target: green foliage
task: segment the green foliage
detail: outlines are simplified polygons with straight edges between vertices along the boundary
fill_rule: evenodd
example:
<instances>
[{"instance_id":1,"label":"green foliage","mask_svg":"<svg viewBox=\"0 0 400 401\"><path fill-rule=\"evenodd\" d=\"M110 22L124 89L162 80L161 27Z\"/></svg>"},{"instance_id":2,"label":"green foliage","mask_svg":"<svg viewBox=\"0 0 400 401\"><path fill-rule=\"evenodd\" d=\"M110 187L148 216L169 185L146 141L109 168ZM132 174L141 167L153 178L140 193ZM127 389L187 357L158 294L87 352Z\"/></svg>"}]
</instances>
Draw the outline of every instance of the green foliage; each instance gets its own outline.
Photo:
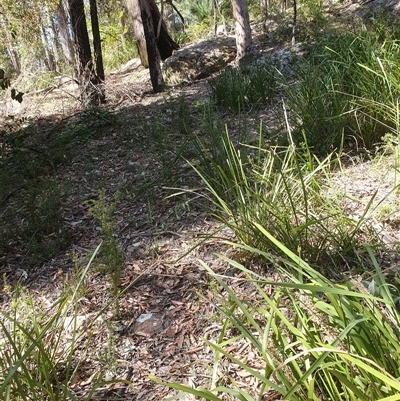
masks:
<instances>
[{"instance_id":1,"label":"green foliage","mask_svg":"<svg viewBox=\"0 0 400 401\"><path fill-rule=\"evenodd\" d=\"M185 22L190 23L196 24L209 23L213 16L213 0L198 0L200 1L192 0L182 0L179 5L179 9L185 18Z\"/></svg>"},{"instance_id":2,"label":"green foliage","mask_svg":"<svg viewBox=\"0 0 400 401\"><path fill-rule=\"evenodd\" d=\"M10 87L11 84L9 79L5 75L5 71L2 69L0 69L0 89L5 90ZM17 100L20 104L22 101L24 93L18 91L14 88L12 88L10 92L11 97L13 100Z\"/></svg>"},{"instance_id":3,"label":"green foliage","mask_svg":"<svg viewBox=\"0 0 400 401\"><path fill-rule=\"evenodd\" d=\"M99 387L116 382L131 384L123 380L105 381L102 374L107 366L101 363L91 367L88 361L88 356L93 349L97 347L92 336L87 334L98 324L101 317L114 300L85 322L81 322L78 309L80 288L83 284L88 271L99 248L97 248L91 259L78 278L76 288L67 287L65 293L61 295L57 301L50 305L44 301L33 299L27 290L18 285L13 292L9 287L4 289L12 299L11 312L0 311L0 398L5 401L22 401L35 400L66 401L91 400L95 392ZM75 395L73 388L77 377L90 377L90 384L85 395Z\"/></svg>"},{"instance_id":4,"label":"green foliage","mask_svg":"<svg viewBox=\"0 0 400 401\"><path fill-rule=\"evenodd\" d=\"M55 256L69 245L71 240L71 233L66 224L62 209L62 204L65 194L58 181L45 178L39 178L35 180L35 185L22 185L12 194L15 198L11 206L5 209L0 218L2 229L0 233L0 240L1 244L0 251L5 253L23 252L25 256L26 266L43 262Z\"/></svg>"},{"instance_id":5,"label":"green foliage","mask_svg":"<svg viewBox=\"0 0 400 401\"><path fill-rule=\"evenodd\" d=\"M397 125L396 100L399 95L399 81L395 72L399 67L400 49L397 42L390 37L382 42L381 33L375 35L364 30L359 34L349 33L322 38L313 48L307 61L300 70L298 76L299 80L288 89L288 104L291 110L292 122L295 126L294 137L297 143L302 142L304 132L309 146L316 152L322 154L340 148L343 136L346 144L355 141L357 146L373 149L383 136L390 130L395 130ZM384 110L390 106L390 111ZM387 120L388 112L391 118Z\"/></svg>"},{"instance_id":6,"label":"green foliage","mask_svg":"<svg viewBox=\"0 0 400 401\"><path fill-rule=\"evenodd\" d=\"M235 111L242 111L254 107L259 107L267 102L272 100L276 94L277 90L277 81L276 70L272 67L270 62L266 61L261 64L257 64L243 68L234 68L228 67L216 78L210 82L211 85L212 97L216 105Z\"/></svg>"},{"instance_id":7,"label":"green foliage","mask_svg":"<svg viewBox=\"0 0 400 401\"><path fill-rule=\"evenodd\" d=\"M235 141L230 140L228 131L224 126L223 120L221 114L217 111L211 102L204 107L204 114L202 126L204 133L201 135L196 135L192 143L195 150L194 166L201 177L207 181L207 186L212 187L216 196L226 203L233 203L238 195L235 182L248 166L247 161L251 148L242 145L249 140L245 127L239 127L238 136ZM240 116L241 121L245 126L245 117ZM237 166L236 162L242 163L244 160L243 165Z\"/></svg>"},{"instance_id":8,"label":"green foliage","mask_svg":"<svg viewBox=\"0 0 400 401\"><path fill-rule=\"evenodd\" d=\"M115 222L113 218L114 210L114 206L108 204L106 198L105 191L104 189L99 191L99 199L91 201L89 212L101 225L101 233L103 238L103 242L100 255L100 259L102 263L99 264L99 269L102 274L111 278L112 284L113 294L117 296L120 291L121 274L124 267L124 261L121 250L114 235L114 230Z\"/></svg>"},{"instance_id":9,"label":"green foliage","mask_svg":"<svg viewBox=\"0 0 400 401\"><path fill-rule=\"evenodd\" d=\"M3 210L0 214L0 223L2 227L0 234L0 252L4 254L23 254L26 268L49 259L53 257L68 247L72 239L71 232L68 228L62 210L62 204L66 197L68 189L53 177L59 167L70 161L79 145L87 141L101 129L105 129L116 122L115 116L106 110L96 108L87 110L71 119L66 125L55 125L49 130L40 130L30 119L11 119L0 132L0 206Z\"/></svg>"},{"instance_id":10,"label":"green foliage","mask_svg":"<svg viewBox=\"0 0 400 401\"><path fill-rule=\"evenodd\" d=\"M336 190L331 181L331 169L339 163L333 154L321 160L314 156L306 144L301 148L295 146L289 133L289 145L284 147L275 146L267 149L261 135L257 146L239 147L235 145L227 133L215 137L210 147L198 146L199 164L194 167L206 186L207 196L215 207L217 217L233 230L237 238L244 243L262 250L273 249L279 253L274 243L267 241L253 223L259 224L295 253L331 274L341 274L333 269L343 259L354 260L361 245L366 241L378 245L379 241L373 230L368 227L365 217L371 208L374 196L365 207L364 213L358 218L350 218L344 209L343 200L344 194Z\"/></svg>"},{"instance_id":11,"label":"green foliage","mask_svg":"<svg viewBox=\"0 0 400 401\"><path fill-rule=\"evenodd\" d=\"M110 111L105 108L99 107L90 107L70 119L61 133L55 140L55 147L60 149L63 153L67 149L71 149L89 140L97 134L100 129L104 129L106 127L110 127L118 123L116 116Z\"/></svg>"},{"instance_id":12,"label":"green foliage","mask_svg":"<svg viewBox=\"0 0 400 401\"><path fill-rule=\"evenodd\" d=\"M123 33L122 31L123 27L119 23L117 24L109 25L108 28L102 31L102 44L104 68L106 72L117 70L120 66L133 58L138 56L137 48L134 39L126 29ZM122 41L122 36L125 39Z\"/></svg>"},{"instance_id":13,"label":"green foliage","mask_svg":"<svg viewBox=\"0 0 400 401\"><path fill-rule=\"evenodd\" d=\"M230 259L221 257L245 277L251 293L256 293L260 302L252 303L246 302L225 279L216 274L204 263L201 264L217 282L221 290L220 309L225 316L218 341L203 340L215 353L213 372L209 385L205 388L189 387L174 383L163 383L181 392L176 399L190 393L206 400L221 401L227 396L240 400L260 400L270 396L292 401L329 399L334 401L382 400L397 400L400 390L400 384L398 371L400 350L399 278L393 282L386 279L371 249L366 248L375 271L365 283L356 279L338 285L316 271L260 226L255 224L262 235L281 249L283 257L277 260L275 254L244 246L239 248L261 256L266 263L280 274L279 282L270 281ZM235 381L231 374L236 369L229 369L229 379L222 368L224 359L229 360L237 370L252 378L252 386L241 385L242 380ZM244 347L253 357L245 360L233 351ZM273 288L273 296L268 293L267 288Z\"/></svg>"}]
</instances>

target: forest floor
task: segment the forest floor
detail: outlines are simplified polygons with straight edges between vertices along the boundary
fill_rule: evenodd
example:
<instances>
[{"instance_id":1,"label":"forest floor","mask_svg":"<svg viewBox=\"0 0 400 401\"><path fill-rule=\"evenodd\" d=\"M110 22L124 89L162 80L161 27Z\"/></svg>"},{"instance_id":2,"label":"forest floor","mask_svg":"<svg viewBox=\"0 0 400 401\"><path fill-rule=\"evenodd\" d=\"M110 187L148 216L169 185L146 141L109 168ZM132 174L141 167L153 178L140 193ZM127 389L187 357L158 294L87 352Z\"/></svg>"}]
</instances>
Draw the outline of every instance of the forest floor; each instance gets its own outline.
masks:
<instances>
[{"instance_id":1,"label":"forest floor","mask_svg":"<svg viewBox=\"0 0 400 401\"><path fill-rule=\"evenodd\" d=\"M194 157L190 148L184 146L189 136L202 135L206 102L211 98L208 80L203 80L181 87L169 88L164 94L152 95L147 71L139 67L135 71L124 74L112 74L107 77L107 105L91 114L80 112L76 88L70 84L28 96L19 117L30 116L28 123L31 147L36 148L62 134L72 123L75 130L81 125L82 132L71 152L51 160L52 167L47 174L50 181L59 183L62 194L62 213L70 239L67 247L46 261L32 259L31 250L22 246L0 256L0 274L9 285L19 281L39 303L55 301L79 268L86 265L91 254L103 239L102 232L105 222L94 219L89 207L100 203L99 190L104 189L106 196L105 210L113 209L113 232L123 256L124 267L121 273L119 311L110 308L90 332L93 351L72 386L77 395L83 395L91 385L91 374L96 366L102 366L106 379L123 378L131 381L135 389L119 384L111 384L99 390L93 400L160 400L176 393L148 378L152 375L163 381L206 386L211 377L214 353L201 339L217 340L221 326L218 289L199 262L204 261L218 274L232 277L232 269L216 254L232 254L224 239L233 239L231 233L222 227L193 194L184 191L200 186L200 181L185 159ZM368 218L387 243L399 242L400 209L397 197L391 193L397 179L392 155L373 160L348 159L343 170L334 179L354 200L348 204L349 215L361 213L372 197L378 206ZM83 328L112 297L112 287L110 280L101 275L101 257L87 275L79 316ZM283 106L279 102L253 113L248 120L249 139L257 137L260 121L266 129L276 128L276 110ZM222 360L220 369L242 386L255 387L254 378L234 369L227 360ZM236 271L232 284L242 297L251 300L252 295ZM241 120L227 112L225 119L230 133L236 136ZM13 193L0 193L2 214L15 202ZM233 350L247 363L256 357L244 347ZM0 291L2 309L9 309L10 296L6 291ZM264 400L278 400L277 394L266 393ZM274 271L262 271L267 278L276 279ZM276 44L264 43L265 48L274 49ZM25 191L22 181L15 189ZM252 269L262 269L254 263ZM13 222L22 227L23 221Z\"/></svg>"}]
</instances>

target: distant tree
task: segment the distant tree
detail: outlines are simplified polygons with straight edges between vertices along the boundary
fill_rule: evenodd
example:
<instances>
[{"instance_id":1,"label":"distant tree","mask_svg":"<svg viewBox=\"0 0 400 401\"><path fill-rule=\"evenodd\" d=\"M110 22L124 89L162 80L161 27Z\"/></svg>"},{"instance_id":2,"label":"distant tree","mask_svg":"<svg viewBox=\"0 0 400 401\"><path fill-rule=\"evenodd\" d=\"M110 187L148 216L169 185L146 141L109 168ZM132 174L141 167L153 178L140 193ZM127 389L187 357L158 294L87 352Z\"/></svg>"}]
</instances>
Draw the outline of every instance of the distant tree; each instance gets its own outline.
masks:
<instances>
[{"instance_id":1,"label":"distant tree","mask_svg":"<svg viewBox=\"0 0 400 401\"><path fill-rule=\"evenodd\" d=\"M58 5L55 11L55 16L57 21L58 33L61 46L64 58L66 65L70 65L74 64L73 57L73 53L72 40L68 26L68 19L67 12L65 8L65 4L63 0L61 0Z\"/></svg>"},{"instance_id":2,"label":"distant tree","mask_svg":"<svg viewBox=\"0 0 400 401\"><path fill-rule=\"evenodd\" d=\"M146 44L146 47L152 86L155 93L162 92L164 89L164 82L161 69L159 52L158 51L156 37L156 28L154 25L154 23L148 0L138 0L140 5L141 17Z\"/></svg>"},{"instance_id":3,"label":"distant tree","mask_svg":"<svg viewBox=\"0 0 400 401\"><path fill-rule=\"evenodd\" d=\"M145 34L141 15L144 8L148 9L151 16L152 24L156 39L156 44L161 60L164 60L172 55L173 51L178 49L179 45L173 40L168 31L166 25L154 0L145 0L141 7L139 0L126 0L126 5L130 16L132 20L137 44L139 55L143 66L147 67L149 66L147 56L147 48Z\"/></svg>"},{"instance_id":4,"label":"distant tree","mask_svg":"<svg viewBox=\"0 0 400 401\"><path fill-rule=\"evenodd\" d=\"M74 45L78 78L78 81L81 88L81 92L82 102L85 107L104 101L104 93L100 87L100 82L95 70L92 57L87 27L83 0L68 0L69 9L74 41Z\"/></svg>"},{"instance_id":5,"label":"distant tree","mask_svg":"<svg viewBox=\"0 0 400 401\"><path fill-rule=\"evenodd\" d=\"M237 60L239 60L248 54L252 52L253 48L252 40L252 36L249 17L247 4L246 0L231 0L232 7L235 26L235 30L237 51Z\"/></svg>"},{"instance_id":6,"label":"distant tree","mask_svg":"<svg viewBox=\"0 0 400 401\"><path fill-rule=\"evenodd\" d=\"M7 51L8 56L9 56L14 69L17 75L21 75L21 64L20 57L16 49L17 41L16 39L17 35L9 19L7 14L7 10L0 5L0 28L2 33L1 38L2 42L5 44Z\"/></svg>"},{"instance_id":7,"label":"distant tree","mask_svg":"<svg viewBox=\"0 0 400 401\"><path fill-rule=\"evenodd\" d=\"M89 0L92 30L93 37L94 57L96 73L96 77L97 81L96 84L99 90L99 99L101 103L105 103L105 96L104 85L105 77L102 52L101 41L96 0Z\"/></svg>"},{"instance_id":8,"label":"distant tree","mask_svg":"<svg viewBox=\"0 0 400 401\"><path fill-rule=\"evenodd\" d=\"M149 68L148 56L147 58L146 42L143 25L141 17L141 12L140 5L138 0L126 0L126 6L129 14L132 20L134 32L135 32L136 44L140 59L142 64L145 68Z\"/></svg>"}]
</instances>

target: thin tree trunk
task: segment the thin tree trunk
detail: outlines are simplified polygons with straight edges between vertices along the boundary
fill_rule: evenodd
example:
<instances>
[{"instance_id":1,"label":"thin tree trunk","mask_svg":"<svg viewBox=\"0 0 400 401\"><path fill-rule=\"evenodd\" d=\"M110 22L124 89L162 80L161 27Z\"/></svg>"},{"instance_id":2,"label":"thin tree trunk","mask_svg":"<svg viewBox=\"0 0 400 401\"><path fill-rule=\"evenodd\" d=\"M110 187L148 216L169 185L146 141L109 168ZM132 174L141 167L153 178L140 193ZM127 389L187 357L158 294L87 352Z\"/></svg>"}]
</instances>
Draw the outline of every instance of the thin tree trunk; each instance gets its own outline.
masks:
<instances>
[{"instance_id":1,"label":"thin tree trunk","mask_svg":"<svg viewBox=\"0 0 400 401\"><path fill-rule=\"evenodd\" d=\"M15 71L18 76L21 74L21 65L20 58L17 52L12 45L7 45L7 52L10 58L12 64Z\"/></svg>"},{"instance_id":2,"label":"thin tree trunk","mask_svg":"<svg viewBox=\"0 0 400 401\"><path fill-rule=\"evenodd\" d=\"M45 28L42 22L40 28L40 37L42 44L43 50L44 50L46 66L49 71L55 71L54 60L49 48L49 43L45 32Z\"/></svg>"},{"instance_id":3,"label":"thin tree trunk","mask_svg":"<svg viewBox=\"0 0 400 401\"><path fill-rule=\"evenodd\" d=\"M78 74L78 79L81 90L81 99L84 107L87 107L93 104L98 104L100 99L99 98L97 88L97 83L98 79L95 74L91 55L91 51L85 16L83 0L68 0L72 29L74 38L76 62Z\"/></svg>"},{"instance_id":4,"label":"thin tree trunk","mask_svg":"<svg viewBox=\"0 0 400 401\"><path fill-rule=\"evenodd\" d=\"M99 95L99 99L101 103L105 103L105 94L104 85L105 77L102 52L98 16L96 0L90 0L90 10L92 29L93 38L94 56L95 65L96 69L97 85L100 91Z\"/></svg>"},{"instance_id":5,"label":"thin tree trunk","mask_svg":"<svg viewBox=\"0 0 400 401\"><path fill-rule=\"evenodd\" d=\"M134 32L135 33L136 43L140 59L143 67L147 68L149 67L149 63L147 55L146 45L146 41L141 16L141 12L139 2L138 0L126 0L126 5L129 13L132 19Z\"/></svg>"},{"instance_id":6,"label":"thin tree trunk","mask_svg":"<svg viewBox=\"0 0 400 401\"><path fill-rule=\"evenodd\" d=\"M162 74L158 51L157 46L155 28L153 21L152 14L149 5L148 0L139 0L142 21L146 43L146 47L148 58L149 63L150 75L153 91L156 93L162 92L164 89L164 82Z\"/></svg>"},{"instance_id":7,"label":"thin tree trunk","mask_svg":"<svg viewBox=\"0 0 400 401\"><path fill-rule=\"evenodd\" d=\"M16 44L16 41L10 31L10 24L4 11L1 7L0 12L0 22L2 30L2 36L6 45L7 52L9 56L14 69L17 75L21 75L21 64L19 55L15 48Z\"/></svg>"},{"instance_id":8,"label":"thin tree trunk","mask_svg":"<svg viewBox=\"0 0 400 401\"><path fill-rule=\"evenodd\" d=\"M63 1L61 0L56 10L56 14L58 26L58 32L61 46L63 53L64 58L67 65L73 65L73 53L71 37L69 32L68 25L68 18Z\"/></svg>"},{"instance_id":9,"label":"thin tree trunk","mask_svg":"<svg viewBox=\"0 0 400 401\"><path fill-rule=\"evenodd\" d=\"M246 55L252 52L253 48L252 41L252 36L251 31L248 11L247 4L246 0L232 0L232 5L233 13L235 24L235 30L237 50L237 59L238 61Z\"/></svg>"},{"instance_id":10,"label":"thin tree trunk","mask_svg":"<svg viewBox=\"0 0 400 401\"><path fill-rule=\"evenodd\" d=\"M293 0L294 13L293 18L292 36L292 40L291 42L292 46L294 46L296 41L295 37L296 33L297 19L297 0Z\"/></svg>"},{"instance_id":11,"label":"thin tree trunk","mask_svg":"<svg viewBox=\"0 0 400 401\"><path fill-rule=\"evenodd\" d=\"M58 38L56 34L56 30L54 25L54 21L51 15L48 15L48 22L49 26L48 26L50 38L51 40L51 45L53 56L55 67L55 71L59 72L60 70L60 57L58 47Z\"/></svg>"}]
</instances>

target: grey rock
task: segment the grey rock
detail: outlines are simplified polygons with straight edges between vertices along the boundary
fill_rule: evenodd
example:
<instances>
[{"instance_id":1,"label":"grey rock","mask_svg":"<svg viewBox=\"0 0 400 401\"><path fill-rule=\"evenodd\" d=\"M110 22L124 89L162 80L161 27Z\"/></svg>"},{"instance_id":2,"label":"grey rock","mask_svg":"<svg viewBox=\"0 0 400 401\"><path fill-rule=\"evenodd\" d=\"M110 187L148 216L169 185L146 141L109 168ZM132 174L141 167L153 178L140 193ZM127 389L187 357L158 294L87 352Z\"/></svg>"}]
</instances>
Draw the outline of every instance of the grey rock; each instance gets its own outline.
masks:
<instances>
[{"instance_id":1,"label":"grey rock","mask_svg":"<svg viewBox=\"0 0 400 401\"><path fill-rule=\"evenodd\" d=\"M231 62L236 58L236 43L234 37L219 37L206 40L186 47L178 50L170 57L166 60L163 66L164 77L167 83L172 84L178 84L206 78L226 67Z\"/></svg>"}]
</instances>

